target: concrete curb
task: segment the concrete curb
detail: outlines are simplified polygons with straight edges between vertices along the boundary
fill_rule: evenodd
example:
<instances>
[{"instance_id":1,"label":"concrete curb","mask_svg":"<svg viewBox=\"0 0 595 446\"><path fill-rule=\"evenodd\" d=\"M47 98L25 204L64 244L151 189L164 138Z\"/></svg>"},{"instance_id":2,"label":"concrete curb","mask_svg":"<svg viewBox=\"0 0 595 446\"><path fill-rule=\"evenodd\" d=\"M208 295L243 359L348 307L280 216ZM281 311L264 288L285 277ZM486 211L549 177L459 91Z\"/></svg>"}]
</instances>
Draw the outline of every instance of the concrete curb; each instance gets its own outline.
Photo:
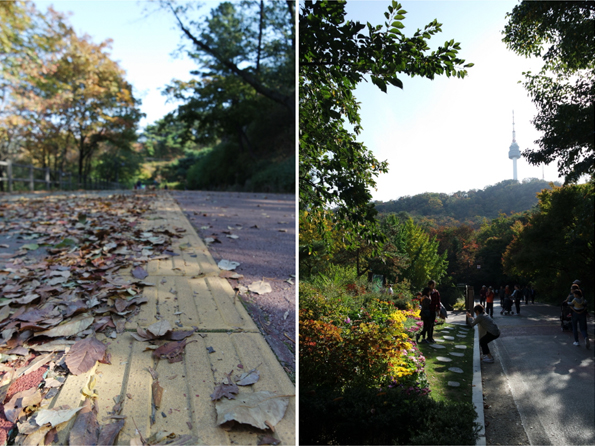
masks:
<instances>
[{"instance_id":1,"label":"concrete curb","mask_svg":"<svg viewBox=\"0 0 595 446\"><path fill-rule=\"evenodd\" d=\"M486 445L484 407L481 368L481 356L480 352L478 327L475 325L474 330L473 366L473 377L472 386L473 384L472 401L476 410L477 416L475 421L481 426L478 440L476 441L476 445Z\"/></svg>"}]
</instances>

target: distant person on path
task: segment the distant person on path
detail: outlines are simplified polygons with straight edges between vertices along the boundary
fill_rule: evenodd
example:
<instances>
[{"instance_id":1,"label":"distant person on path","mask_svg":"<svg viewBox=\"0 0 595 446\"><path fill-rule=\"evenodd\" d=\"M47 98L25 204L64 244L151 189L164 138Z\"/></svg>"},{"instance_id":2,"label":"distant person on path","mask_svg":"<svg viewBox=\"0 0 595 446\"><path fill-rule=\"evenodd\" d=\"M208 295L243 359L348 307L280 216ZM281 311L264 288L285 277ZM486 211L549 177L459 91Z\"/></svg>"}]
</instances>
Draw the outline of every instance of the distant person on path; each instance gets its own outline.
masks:
<instances>
[{"instance_id":1,"label":"distant person on path","mask_svg":"<svg viewBox=\"0 0 595 446\"><path fill-rule=\"evenodd\" d=\"M431 316L430 306L431 304L430 293L431 289L427 287L422 290L420 298L420 303L421 309L420 314L423 324L423 328L421 333L416 334L416 342L419 343L420 336L422 339L421 343L430 343L427 339L429 335L429 330L433 323Z\"/></svg>"},{"instance_id":2,"label":"distant person on path","mask_svg":"<svg viewBox=\"0 0 595 446\"><path fill-rule=\"evenodd\" d=\"M500 286L498 295L499 293L500 305L502 306L503 301L505 296L504 287L502 286Z\"/></svg>"},{"instance_id":3,"label":"distant person on path","mask_svg":"<svg viewBox=\"0 0 595 446\"><path fill-rule=\"evenodd\" d=\"M480 305L484 306L486 301L487 288L486 285L483 285L481 289L479 294L480 298Z\"/></svg>"},{"instance_id":4,"label":"distant person on path","mask_svg":"<svg viewBox=\"0 0 595 446\"><path fill-rule=\"evenodd\" d=\"M514 285L514 290L511 296L511 297L514 301L514 302L516 309L517 315L521 316L520 315L520 306L522 295L519 285Z\"/></svg>"},{"instance_id":5,"label":"distant person on path","mask_svg":"<svg viewBox=\"0 0 595 446\"><path fill-rule=\"evenodd\" d=\"M574 289L571 300L569 300L571 296L568 296L565 302L567 302L572 311L572 328L575 342L572 345L579 346L579 342L578 333L579 329L585 341L585 346L588 350L590 347L590 342L587 331L587 303L580 289Z\"/></svg>"},{"instance_id":6,"label":"distant person on path","mask_svg":"<svg viewBox=\"0 0 595 446\"><path fill-rule=\"evenodd\" d=\"M428 288L430 289L430 293L431 305L430 303L431 320L432 322L430 326L429 337L428 341L431 343L435 342L433 335L436 316L440 310L440 305L441 303L440 298L440 294L436 289L436 283L433 279L428 282Z\"/></svg>"},{"instance_id":7,"label":"distant person on path","mask_svg":"<svg viewBox=\"0 0 595 446\"><path fill-rule=\"evenodd\" d=\"M471 317L471 313L467 312L467 322L472 326L478 325L478 329L480 338L479 342L482 350L483 358L483 362L490 363L494 363L494 359L489 350L488 343L496 339L500 336L500 330L493 320L489 315L485 314L483 306L477 304L474 308L475 317Z\"/></svg>"},{"instance_id":8,"label":"distant person on path","mask_svg":"<svg viewBox=\"0 0 595 446\"><path fill-rule=\"evenodd\" d=\"M533 286L530 287L531 297L531 303L534 304L535 300L536 291L533 287Z\"/></svg>"},{"instance_id":9,"label":"distant person on path","mask_svg":"<svg viewBox=\"0 0 595 446\"><path fill-rule=\"evenodd\" d=\"M388 295L393 296L394 294L394 290L393 292L392 286L390 283L388 286L388 292L387 290Z\"/></svg>"},{"instance_id":10,"label":"distant person on path","mask_svg":"<svg viewBox=\"0 0 595 446\"><path fill-rule=\"evenodd\" d=\"M493 288L490 286L487 291L486 296L486 313L490 315L490 317L493 317L494 294Z\"/></svg>"},{"instance_id":11,"label":"distant person on path","mask_svg":"<svg viewBox=\"0 0 595 446\"><path fill-rule=\"evenodd\" d=\"M531 294L530 290L529 285L526 285L524 289L524 293L525 305L528 305L529 303L530 296Z\"/></svg>"}]
</instances>

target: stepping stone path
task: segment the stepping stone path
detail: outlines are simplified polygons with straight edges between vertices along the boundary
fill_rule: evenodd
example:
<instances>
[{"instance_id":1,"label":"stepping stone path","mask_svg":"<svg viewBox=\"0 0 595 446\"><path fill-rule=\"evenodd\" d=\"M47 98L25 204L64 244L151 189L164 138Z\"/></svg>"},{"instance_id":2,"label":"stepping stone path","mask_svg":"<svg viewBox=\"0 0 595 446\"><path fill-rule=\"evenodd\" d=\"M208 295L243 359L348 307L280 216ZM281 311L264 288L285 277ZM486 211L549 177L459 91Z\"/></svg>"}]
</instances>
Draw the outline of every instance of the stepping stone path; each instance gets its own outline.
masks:
<instances>
[{"instance_id":1,"label":"stepping stone path","mask_svg":"<svg viewBox=\"0 0 595 446\"><path fill-rule=\"evenodd\" d=\"M461 383L453 381L449 381L448 384L449 386L454 387L459 387Z\"/></svg>"},{"instance_id":2,"label":"stepping stone path","mask_svg":"<svg viewBox=\"0 0 595 446\"><path fill-rule=\"evenodd\" d=\"M465 337L468 335L464 334L456 334L457 337Z\"/></svg>"},{"instance_id":3,"label":"stepping stone path","mask_svg":"<svg viewBox=\"0 0 595 446\"><path fill-rule=\"evenodd\" d=\"M464 345L455 345L455 348L461 349L465 349L468 347Z\"/></svg>"},{"instance_id":4,"label":"stepping stone path","mask_svg":"<svg viewBox=\"0 0 595 446\"><path fill-rule=\"evenodd\" d=\"M443 336L443 339L448 340L453 340L456 339L452 336Z\"/></svg>"},{"instance_id":5,"label":"stepping stone path","mask_svg":"<svg viewBox=\"0 0 595 446\"><path fill-rule=\"evenodd\" d=\"M442 345L438 344L430 344L431 347L435 349L445 349L446 347Z\"/></svg>"},{"instance_id":6,"label":"stepping stone path","mask_svg":"<svg viewBox=\"0 0 595 446\"><path fill-rule=\"evenodd\" d=\"M463 357L464 355L464 353L453 352L449 352L449 354L457 357Z\"/></svg>"},{"instance_id":7,"label":"stepping stone path","mask_svg":"<svg viewBox=\"0 0 595 446\"><path fill-rule=\"evenodd\" d=\"M463 370L457 367L452 367L447 370L457 373L463 373Z\"/></svg>"},{"instance_id":8,"label":"stepping stone path","mask_svg":"<svg viewBox=\"0 0 595 446\"><path fill-rule=\"evenodd\" d=\"M444 340L442 339L438 339L434 341L438 342L444 342Z\"/></svg>"},{"instance_id":9,"label":"stepping stone path","mask_svg":"<svg viewBox=\"0 0 595 446\"><path fill-rule=\"evenodd\" d=\"M452 359L447 357L439 356L436 358L438 361L445 362L452 362Z\"/></svg>"}]
</instances>

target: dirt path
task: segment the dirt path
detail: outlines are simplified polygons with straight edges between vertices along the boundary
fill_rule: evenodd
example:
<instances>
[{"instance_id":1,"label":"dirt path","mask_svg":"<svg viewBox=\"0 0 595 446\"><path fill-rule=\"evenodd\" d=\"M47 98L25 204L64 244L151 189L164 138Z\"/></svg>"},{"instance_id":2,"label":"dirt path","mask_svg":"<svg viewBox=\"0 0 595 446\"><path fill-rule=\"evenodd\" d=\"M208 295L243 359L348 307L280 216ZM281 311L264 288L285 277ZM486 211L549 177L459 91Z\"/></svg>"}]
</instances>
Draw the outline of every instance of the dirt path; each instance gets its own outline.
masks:
<instances>
[{"instance_id":1,"label":"dirt path","mask_svg":"<svg viewBox=\"0 0 595 446\"><path fill-rule=\"evenodd\" d=\"M245 277L238 280L229 279L231 286L237 289L263 280L271 285L272 292L266 294L246 293L239 294L250 314L289 375L293 380L295 372L296 304L295 269L296 258L295 243L295 195L191 191L171 193L203 240L210 237L217 241L210 243L209 250L217 263L223 259L241 263L234 271Z\"/></svg>"}]
</instances>

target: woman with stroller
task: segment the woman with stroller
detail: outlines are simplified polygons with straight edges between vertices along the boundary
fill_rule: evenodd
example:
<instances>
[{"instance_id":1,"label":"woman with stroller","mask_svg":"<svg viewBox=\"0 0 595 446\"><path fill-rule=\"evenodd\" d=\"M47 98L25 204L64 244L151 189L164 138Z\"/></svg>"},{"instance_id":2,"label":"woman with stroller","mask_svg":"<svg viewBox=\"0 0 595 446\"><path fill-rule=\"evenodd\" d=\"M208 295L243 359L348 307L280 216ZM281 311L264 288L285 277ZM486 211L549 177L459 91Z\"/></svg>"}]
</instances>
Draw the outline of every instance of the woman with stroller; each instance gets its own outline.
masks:
<instances>
[{"instance_id":1,"label":"woman with stroller","mask_svg":"<svg viewBox=\"0 0 595 446\"><path fill-rule=\"evenodd\" d=\"M476 305L473 310L476 317L472 317L468 311L467 314L467 323L473 326L478 325L478 328L480 339L479 341L483 356L482 361L488 363L494 363L494 359L489 350L488 343L496 339L500 336L500 331L498 327L490 316L486 314L482 305Z\"/></svg>"},{"instance_id":2,"label":"woman with stroller","mask_svg":"<svg viewBox=\"0 0 595 446\"><path fill-rule=\"evenodd\" d=\"M423 324L423 328L421 332L416 334L416 342L419 343L420 336L422 339L421 343L429 343L428 337L430 332L430 327L433 322L431 319L431 315L430 306L431 302L430 295L431 288L427 287L422 290L420 298L420 303L421 309L420 314Z\"/></svg>"},{"instance_id":3,"label":"woman with stroller","mask_svg":"<svg viewBox=\"0 0 595 446\"><path fill-rule=\"evenodd\" d=\"M579 346L579 342L578 333L579 329L585 341L585 346L588 350L590 347L590 342L587 331L587 307L586 300L583 296L582 291L578 288L574 288L571 295L564 301L568 303L569 307L572 311L572 328L575 342L572 345Z\"/></svg>"}]
</instances>

